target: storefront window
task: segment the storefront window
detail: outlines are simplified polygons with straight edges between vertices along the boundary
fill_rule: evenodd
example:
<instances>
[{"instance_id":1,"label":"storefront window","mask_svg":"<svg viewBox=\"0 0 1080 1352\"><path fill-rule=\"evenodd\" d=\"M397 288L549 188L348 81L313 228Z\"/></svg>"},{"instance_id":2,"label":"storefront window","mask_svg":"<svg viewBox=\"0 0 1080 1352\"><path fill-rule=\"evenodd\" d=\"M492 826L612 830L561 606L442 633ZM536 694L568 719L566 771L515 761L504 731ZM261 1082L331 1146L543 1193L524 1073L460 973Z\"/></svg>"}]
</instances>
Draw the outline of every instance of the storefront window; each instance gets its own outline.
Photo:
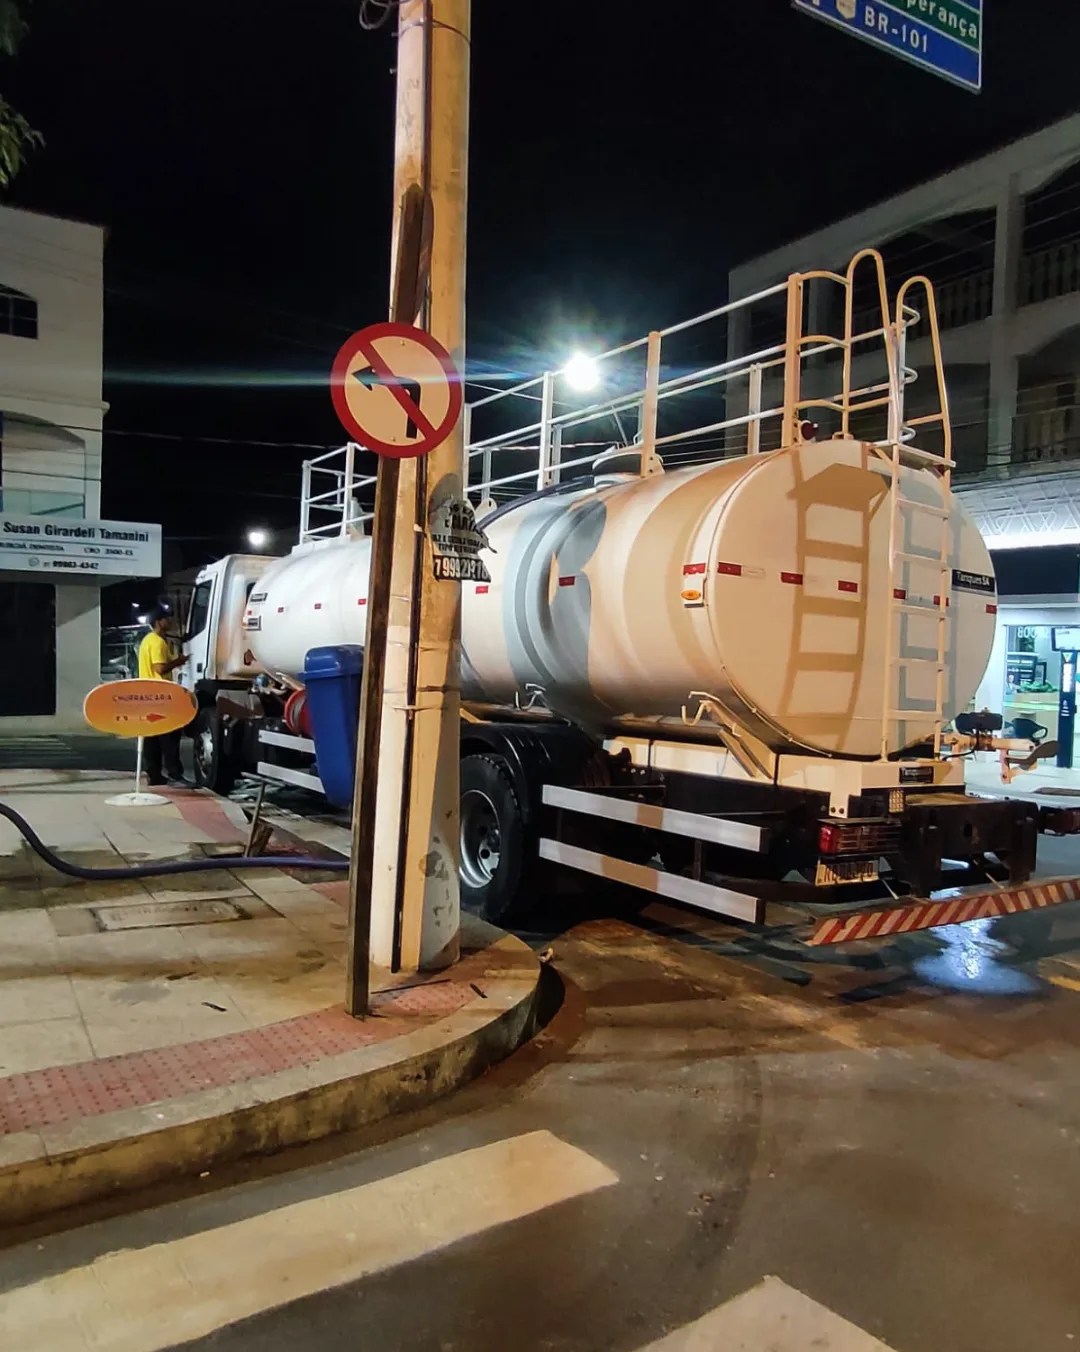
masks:
<instances>
[{"instance_id":1,"label":"storefront window","mask_svg":"<svg viewBox=\"0 0 1080 1352\"><path fill-rule=\"evenodd\" d=\"M1053 628L1042 625L1011 625L1007 629L1006 676L1002 711L1006 724L1014 723L1016 735L1036 737L1040 741L1059 740L1059 718L1061 699L1062 653L1053 649ZM1032 728L1020 720L1030 720L1037 728ZM1074 759L1074 764L1080 765L1080 759Z\"/></svg>"}]
</instances>

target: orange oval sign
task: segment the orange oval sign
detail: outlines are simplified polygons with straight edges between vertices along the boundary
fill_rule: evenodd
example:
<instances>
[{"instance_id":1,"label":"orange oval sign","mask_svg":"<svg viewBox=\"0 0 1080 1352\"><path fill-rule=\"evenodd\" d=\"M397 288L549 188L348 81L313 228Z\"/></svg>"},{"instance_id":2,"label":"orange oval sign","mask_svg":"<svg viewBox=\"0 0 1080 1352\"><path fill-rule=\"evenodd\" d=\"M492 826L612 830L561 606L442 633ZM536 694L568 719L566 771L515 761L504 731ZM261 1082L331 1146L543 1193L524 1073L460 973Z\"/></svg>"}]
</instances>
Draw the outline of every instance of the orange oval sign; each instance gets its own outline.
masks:
<instances>
[{"instance_id":1,"label":"orange oval sign","mask_svg":"<svg viewBox=\"0 0 1080 1352\"><path fill-rule=\"evenodd\" d=\"M159 735L176 731L191 723L197 712L197 704L192 694L184 688L170 681L150 679L132 679L105 683L94 688L85 698L83 711L86 722L97 731L130 738Z\"/></svg>"}]
</instances>

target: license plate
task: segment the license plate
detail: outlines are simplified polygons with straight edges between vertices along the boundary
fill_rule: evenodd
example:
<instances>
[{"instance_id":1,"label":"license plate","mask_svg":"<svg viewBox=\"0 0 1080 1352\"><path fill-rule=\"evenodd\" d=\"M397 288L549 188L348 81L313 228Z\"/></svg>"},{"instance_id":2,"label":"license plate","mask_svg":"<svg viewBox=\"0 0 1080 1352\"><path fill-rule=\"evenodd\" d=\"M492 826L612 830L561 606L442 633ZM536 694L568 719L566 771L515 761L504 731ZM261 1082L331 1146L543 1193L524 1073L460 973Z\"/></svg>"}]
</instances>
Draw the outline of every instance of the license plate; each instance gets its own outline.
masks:
<instances>
[{"instance_id":1,"label":"license plate","mask_svg":"<svg viewBox=\"0 0 1080 1352\"><path fill-rule=\"evenodd\" d=\"M879 877L879 868L877 862L870 860L839 860L829 863L819 860L817 864L815 886L828 886L851 883L877 881Z\"/></svg>"}]
</instances>

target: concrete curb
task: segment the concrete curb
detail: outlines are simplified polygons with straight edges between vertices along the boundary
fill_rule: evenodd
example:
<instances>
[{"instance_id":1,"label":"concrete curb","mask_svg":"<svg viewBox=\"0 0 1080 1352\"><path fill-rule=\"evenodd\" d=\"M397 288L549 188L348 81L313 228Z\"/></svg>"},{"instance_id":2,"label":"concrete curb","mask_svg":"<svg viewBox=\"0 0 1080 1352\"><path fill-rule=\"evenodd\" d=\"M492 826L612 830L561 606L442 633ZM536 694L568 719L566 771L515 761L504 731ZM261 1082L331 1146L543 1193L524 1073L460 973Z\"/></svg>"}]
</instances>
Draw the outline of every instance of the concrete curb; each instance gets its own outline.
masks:
<instances>
[{"instance_id":1,"label":"concrete curb","mask_svg":"<svg viewBox=\"0 0 1080 1352\"><path fill-rule=\"evenodd\" d=\"M469 917L469 939L481 939L489 956L483 992L454 1014L400 1037L258 1079L50 1128L0 1137L0 1223L11 1225L171 1179L190 1176L244 1157L269 1153L364 1126L434 1100L458 1088L513 1051L534 1029L540 964L524 942Z\"/></svg>"}]
</instances>

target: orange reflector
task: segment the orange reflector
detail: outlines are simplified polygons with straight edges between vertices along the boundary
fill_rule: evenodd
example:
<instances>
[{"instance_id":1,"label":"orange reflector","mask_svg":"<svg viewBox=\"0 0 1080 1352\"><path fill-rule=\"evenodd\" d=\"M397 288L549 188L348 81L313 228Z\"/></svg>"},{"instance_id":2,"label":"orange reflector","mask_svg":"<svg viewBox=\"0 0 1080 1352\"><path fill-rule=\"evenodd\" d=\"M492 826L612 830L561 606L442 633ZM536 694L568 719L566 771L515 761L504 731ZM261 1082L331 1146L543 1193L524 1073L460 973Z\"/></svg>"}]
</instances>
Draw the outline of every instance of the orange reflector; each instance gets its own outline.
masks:
<instances>
[{"instance_id":1,"label":"orange reflector","mask_svg":"<svg viewBox=\"0 0 1080 1352\"><path fill-rule=\"evenodd\" d=\"M697 590L685 590L681 592L681 596L684 601L698 601L702 599L702 593Z\"/></svg>"}]
</instances>

